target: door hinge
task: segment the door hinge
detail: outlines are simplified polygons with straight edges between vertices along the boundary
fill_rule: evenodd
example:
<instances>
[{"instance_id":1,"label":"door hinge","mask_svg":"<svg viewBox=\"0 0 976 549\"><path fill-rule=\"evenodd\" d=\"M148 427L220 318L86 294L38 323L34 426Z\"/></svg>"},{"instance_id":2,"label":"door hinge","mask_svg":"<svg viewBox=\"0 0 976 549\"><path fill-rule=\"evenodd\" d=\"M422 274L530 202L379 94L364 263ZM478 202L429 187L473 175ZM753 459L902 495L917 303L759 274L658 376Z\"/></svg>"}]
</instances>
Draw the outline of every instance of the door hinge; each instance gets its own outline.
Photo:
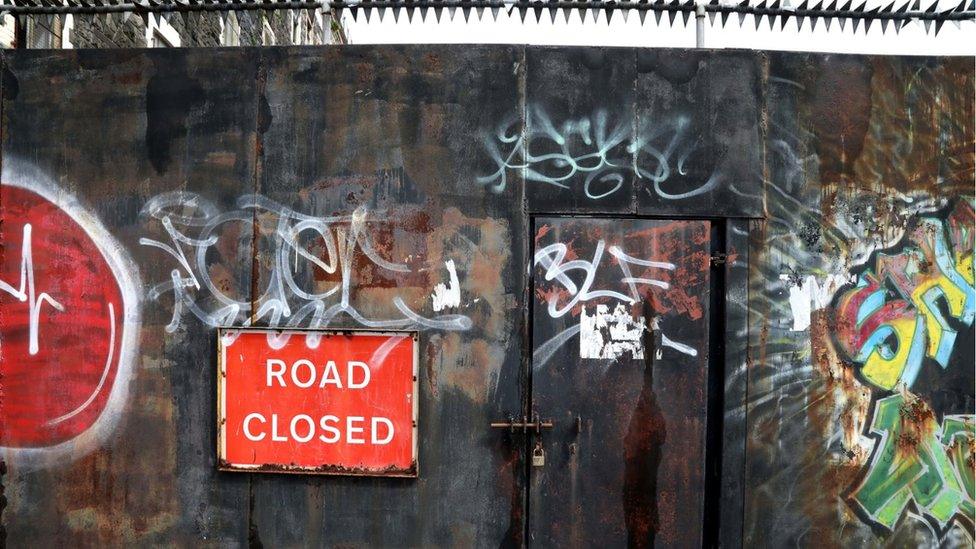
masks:
<instances>
[{"instance_id":1,"label":"door hinge","mask_svg":"<svg viewBox=\"0 0 976 549\"><path fill-rule=\"evenodd\" d=\"M713 253L710 257L710 261L712 266L722 265L726 263L728 257L726 253L716 252L718 253Z\"/></svg>"}]
</instances>

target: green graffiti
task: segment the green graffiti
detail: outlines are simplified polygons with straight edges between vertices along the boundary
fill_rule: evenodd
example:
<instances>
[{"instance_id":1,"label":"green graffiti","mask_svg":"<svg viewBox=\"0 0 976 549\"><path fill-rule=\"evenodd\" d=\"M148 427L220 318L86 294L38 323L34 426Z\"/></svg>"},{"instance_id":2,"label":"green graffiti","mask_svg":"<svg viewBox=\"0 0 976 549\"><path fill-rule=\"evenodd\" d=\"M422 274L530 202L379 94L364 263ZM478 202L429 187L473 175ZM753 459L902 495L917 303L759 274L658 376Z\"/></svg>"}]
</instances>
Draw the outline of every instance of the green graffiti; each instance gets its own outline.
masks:
<instances>
[{"instance_id":1,"label":"green graffiti","mask_svg":"<svg viewBox=\"0 0 976 549\"><path fill-rule=\"evenodd\" d=\"M957 515L974 521L974 495L973 446L976 435L976 416L968 415L946 416L941 429L926 408L907 403L903 395L895 394L877 402L871 430L879 439L867 473L851 495L854 502L876 523L891 531L913 500L919 510L943 531Z\"/></svg>"},{"instance_id":2,"label":"green graffiti","mask_svg":"<svg viewBox=\"0 0 976 549\"><path fill-rule=\"evenodd\" d=\"M962 513L972 519L976 516L976 507L973 502L976 498L976 468L973 461L974 449L974 416L948 416L943 423L943 435L942 442L946 447L955 469L959 474L961 483L965 490L968 498L961 503Z\"/></svg>"}]
</instances>

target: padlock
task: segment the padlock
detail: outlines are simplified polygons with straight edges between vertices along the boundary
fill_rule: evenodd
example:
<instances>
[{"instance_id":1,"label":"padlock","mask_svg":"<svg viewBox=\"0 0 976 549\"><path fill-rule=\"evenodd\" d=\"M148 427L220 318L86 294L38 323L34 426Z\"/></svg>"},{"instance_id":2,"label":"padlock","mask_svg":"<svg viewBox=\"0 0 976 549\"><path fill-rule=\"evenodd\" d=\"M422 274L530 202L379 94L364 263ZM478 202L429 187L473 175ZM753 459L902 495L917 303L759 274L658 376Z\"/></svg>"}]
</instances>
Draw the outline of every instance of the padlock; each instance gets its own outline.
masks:
<instances>
[{"instance_id":1,"label":"padlock","mask_svg":"<svg viewBox=\"0 0 976 549\"><path fill-rule=\"evenodd\" d=\"M532 467L543 467L545 464L545 453L542 447L541 443L538 443L532 453Z\"/></svg>"}]
</instances>

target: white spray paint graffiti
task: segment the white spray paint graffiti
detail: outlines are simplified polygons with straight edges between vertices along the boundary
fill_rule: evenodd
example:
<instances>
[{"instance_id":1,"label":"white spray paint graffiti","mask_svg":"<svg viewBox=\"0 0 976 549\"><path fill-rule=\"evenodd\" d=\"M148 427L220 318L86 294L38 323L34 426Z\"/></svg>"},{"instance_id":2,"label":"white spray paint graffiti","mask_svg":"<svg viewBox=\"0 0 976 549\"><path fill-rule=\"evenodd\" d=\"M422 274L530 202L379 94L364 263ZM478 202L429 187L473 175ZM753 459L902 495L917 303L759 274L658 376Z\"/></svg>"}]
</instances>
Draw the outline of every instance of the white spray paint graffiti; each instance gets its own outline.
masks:
<instances>
[{"instance_id":1,"label":"white spray paint graffiti","mask_svg":"<svg viewBox=\"0 0 976 549\"><path fill-rule=\"evenodd\" d=\"M663 348L670 348L687 355L694 357L698 356L698 351L694 348L688 345L674 341L669 338L665 334L661 333L661 338L658 346L656 347L654 359L659 360L663 358ZM660 318L656 316L651 318L651 326L650 330L654 332L660 332Z\"/></svg>"},{"instance_id":2,"label":"white spray paint graffiti","mask_svg":"<svg viewBox=\"0 0 976 549\"><path fill-rule=\"evenodd\" d=\"M721 176L714 172L699 186L672 193L662 186L673 175L687 175L685 164L699 146L688 118L678 117L664 121L644 121L635 133L632 118L624 116L612 123L605 110L598 110L593 116L567 120L557 125L539 105L527 109L525 127L521 129L519 120L513 119L502 124L495 133L486 135L483 144L497 167L494 173L478 178L478 182L498 194L506 189L510 172L523 174L527 182L544 184L566 189L577 182L573 179L581 176L585 197L597 200L610 196L621 189L627 177L632 175L637 181L649 182L658 196L671 200L685 199L711 191L719 184Z\"/></svg>"},{"instance_id":3,"label":"white spray paint graffiti","mask_svg":"<svg viewBox=\"0 0 976 549\"><path fill-rule=\"evenodd\" d=\"M20 282L17 288L0 279L0 290L7 293L20 301L29 303L29 354L34 355L38 354L39 319L42 306L45 302L58 311L63 312L64 306L45 292L38 294L35 285L35 279L32 249L32 225L28 223L23 226L23 241L21 252Z\"/></svg>"},{"instance_id":4,"label":"white spray paint graffiti","mask_svg":"<svg viewBox=\"0 0 976 549\"><path fill-rule=\"evenodd\" d=\"M81 404L69 412L62 415L47 422L48 425L56 425L74 417L91 405L102 391L110 371L114 354L116 338L116 330L114 303L107 303L107 309L110 326L110 335L108 345L108 352L99 382L88 398Z\"/></svg>"},{"instance_id":5,"label":"white spray paint graffiti","mask_svg":"<svg viewBox=\"0 0 976 549\"><path fill-rule=\"evenodd\" d=\"M552 294L547 301L547 313L553 318L563 317L577 305L582 304L579 324L569 327L540 345L533 351L533 364L536 369L542 366L570 339L579 333L581 358L616 359L629 352L634 360L643 358L643 335L647 330L644 319L634 320L627 306L637 304L641 298L638 286L645 285L667 290L670 286L667 282L652 278L632 276L631 266L675 271L676 267L673 263L639 258L629 255L618 246L607 247L604 240L596 242L592 261L581 259L566 260L569 249L565 243L554 243L536 250L534 264L543 268L545 281L557 281L571 296L560 308L558 294ZM614 257L622 275L618 281L627 287L629 294L607 289L596 290L592 289L605 249ZM661 333L661 345L691 356L697 356L697 349L675 341ZM620 301L611 313L607 304L597 303L593 316L587 314L585 304L590 300L610 298ZM579 285L568 275L574 271L583 273L584 279ZM651 330L659 330L655 317Z\"/></svg>"},{"instance_id":6,"label":"white spray paint graffiti","mask_svg":"<svg viewBox=\"0 0 976 549\"><path fill-rule=\"evenodd\" d=\"M691 346L681 343L672 340L662 333L661 336L662 337L661 344L662 347L668 347L687 355L694 357L698 355L698 351ZM659 348L656 358L661 358L661 353Z\"/></svg>"},{"instance_id":7,"label":"white spray paint graffiti","mask_svg":"<svg viewBox=\"0 0 976 549\"><path fill-rule=\"evenodd\" d=\"M459 306L461 300L460 289L460 285L454 261L449 259L445 264L449 274L449 284L438 283L435 287L431 297L433 302L432 307L435 312L439 312L446 308L454 308Z\"/></svg>"},{"instance_id":8,"label":"white spray paint graffiti","mask_svg":"<svg viewBox=\"0 0 976 549\"><path fill-rule=\"evenodd\" d=\"M141 237L140 244L161 249L176 261L177 267L170 271L168 280L152 287L147 294L153 301L170 292L174 300L173 315L165 330L175 332L188 312L208 326L251 326L254 321L265 320L270 326L320 328L326 327L342 314L359 325L371 328L422 328L446 330L468 330L472 324L469 317L456 314L425 317L412 310L400 296L393 296L392 303L401 316L392 318L369 318L351 304L350 295L356 284L352 263L359 253L378 268L395 273L410 273L409 265L385 259L377 251L371 239L364 208L357 209L351 215L320 217L305 215L259 195L242 196L237 202L238 209L222 213L208 200L194 193L174 192L156 196L143 207L143 214L160 221L170 242ZM273 216L277 221L272 240L273 265L266 290L253 302L229 295L215 283L208 267L208 254L217 248L220 228L231 223L242 224L250 235L256 217ZM340 276L340 281L324 291L311 291L302 287L295 273L302 267ZM456 271L448 265L452 285L444 290L443 306L458 306L460 299ZM304 243L307 236L321 240L325 248L324 258L312 253ZM269 345L277 349L286 342L288 336L269 335ZM314 334L308 336L310 346L316 346L320 338Z\"/></svg>"},{"instance_id":9,"label":"white spray paint graffiti","mask_svg":"<svg viewBox=\"0 0 976 549\"><path fill-rule=\"evenodd\" d=\"M631 293L627 295L611 290L602 290L590 291L606 246L604 240L599 240L595 247L593 261L577 260L565 261L568 250L567 244L555 243L542 248L535 253L534 260L536 265L541 265L545 270L545 281L557 280L573 297L560 309L557 304L558 296L552 296L548 302L548 313L554 318L561 317L571 310L576 304L598 298L615 298L630 304L636 303L639 299L638 285L649 285L668 290L669 284L660 280L636 277L632 276L628 264L674 271L675 267L673 263L642 260L628 255L616 246L611 246L609 252L617 259L623 275L620 281L628 285ZM585 273L585 279L580 287L566 274L573 271L581 271Z\"/></svg>"}]
</instances>

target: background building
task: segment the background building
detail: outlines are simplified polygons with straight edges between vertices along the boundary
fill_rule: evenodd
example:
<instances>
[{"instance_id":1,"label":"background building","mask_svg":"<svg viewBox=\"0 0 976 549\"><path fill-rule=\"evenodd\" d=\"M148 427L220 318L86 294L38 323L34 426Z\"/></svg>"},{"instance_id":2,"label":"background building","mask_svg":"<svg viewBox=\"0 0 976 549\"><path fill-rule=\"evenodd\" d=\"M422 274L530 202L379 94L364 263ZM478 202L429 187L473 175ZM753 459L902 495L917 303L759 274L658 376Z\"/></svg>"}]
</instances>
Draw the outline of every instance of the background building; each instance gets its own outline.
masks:
<instances>
[{"instance_id":1,"label":"background building","mask_svg":"<svg viewBox=\"0 0 976 549\"><path fill-rule=\"evenodd\" d=\"M56 49L122 47L196 47L341 44L346 42L342 25L328 13L320 9L272 9L265 10L229 11L201 11L154 13L135 13L131 12L99 14L35 15L15 17L5 14L0 21L0 47L51 48Z\"/></svg>"}]
</instances>

